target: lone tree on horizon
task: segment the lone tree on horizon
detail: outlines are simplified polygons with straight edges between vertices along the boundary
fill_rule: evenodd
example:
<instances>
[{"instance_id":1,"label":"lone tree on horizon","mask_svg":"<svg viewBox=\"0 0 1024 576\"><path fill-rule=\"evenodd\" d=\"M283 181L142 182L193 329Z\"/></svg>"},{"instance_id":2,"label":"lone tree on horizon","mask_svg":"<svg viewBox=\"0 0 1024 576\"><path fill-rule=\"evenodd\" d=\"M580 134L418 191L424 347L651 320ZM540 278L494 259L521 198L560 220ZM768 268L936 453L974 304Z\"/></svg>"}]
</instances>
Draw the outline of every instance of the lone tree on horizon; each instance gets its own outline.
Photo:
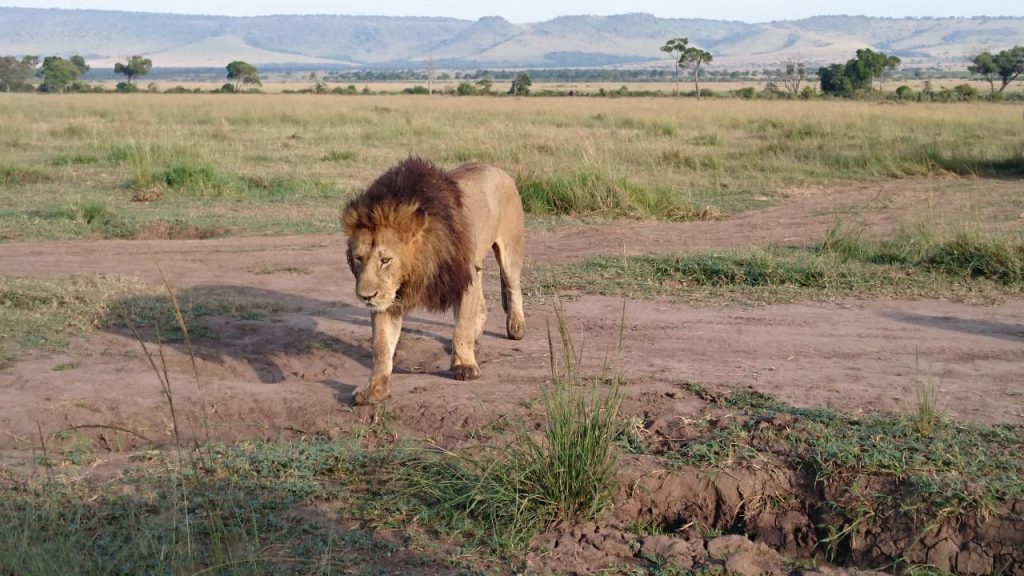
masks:
<instances>
[{"instance_id":1,"label":"lone tree on horizon","mask_svg":"<svg viewBox=\"0 0 1024 576\"><path fill-rule=\"evenodd\" d=\"M992 94L997 92L993 84L996 77L1000 78L1001 84L998 93L1002 93L1009 84L1024 74L1024 46L1017 45L1012 48L1003 50L996 54L986 50L975 56L972 61L972 65L968 66L968 70L972 73L980 75L990 83Z\"/></svg>"},{"instance_id":2,"label":"lone tree on horizon","mask_svg":"<svg viewBox=\"0 0 1024 576\"><path fill-rule=\"evenodd\" d=\"M132 85L134 78L147 75L152 70L152 60L138 55L134 55L129 58L127 63L115 63L114 70L115 74L124 74L127 78L127 84Z\"/></svg>"},{"instance_id":3,"label":"lone tree on horizon","mask_svg":"<svg viewBox=\"0 0 1024 576\"><path fill-rule=\"evenodd\" d=\"M233 61L226 66L227 74L227 78L234 81L235 85L235 91L238 91L241 85L248 85L250 84L258 86L262 85L259 73L256 67L244 61Z\"/></svg>"},{"instance_id":4,"label":"lone tree on horizon","mask_svg":"<svg viewBox=\"0 0 1024 576\"><path fill-rule=\"evenodd\" d=\"M800 90L800 86L806 78L806 63L798 56L787 61L783 77L783 82L788 91L794 96L798 94Z\"/></svg>"},{"instance_id":5,"label":"lone tree on horizon","mask_svg":"<svg viewBox=\"0 0 1024 576\"><path fill-rule=\"evenodd\" d=\"M686 50L688 45L688 38L684 37L679 37L668 40L659 50L668 53L673 57L674 63L675 95L678 96L679 92L679 70L681 66L682 57Z\"/></svg>"},{"instance_id":6,"label":"lone tree on horizon","mask_svg":"<svg viewBox=\"0 0 1024 576\"><path fill-rule=\"evenodd\" d=\"M713 58L712 54L708 51L691 46L686 48L679 60L680 65L686 67L692 67L694 71L694 79L697 99L699 100L701 96L700 91L700 70L702 65L711 62Z\"/></svg>"},{"instance_id":7,"label":"lone tree on horizon","mask_svg":"<svg viewBox=\"0 0 1024 576\"><path fill-rule=\"evenodd\" d=\"M513 95L524 96L529 94L530 90L529 87L533 84L528 74L524 73L519 73L513 81L509 90L509 94Z\"/></svg>"}]
</instances>

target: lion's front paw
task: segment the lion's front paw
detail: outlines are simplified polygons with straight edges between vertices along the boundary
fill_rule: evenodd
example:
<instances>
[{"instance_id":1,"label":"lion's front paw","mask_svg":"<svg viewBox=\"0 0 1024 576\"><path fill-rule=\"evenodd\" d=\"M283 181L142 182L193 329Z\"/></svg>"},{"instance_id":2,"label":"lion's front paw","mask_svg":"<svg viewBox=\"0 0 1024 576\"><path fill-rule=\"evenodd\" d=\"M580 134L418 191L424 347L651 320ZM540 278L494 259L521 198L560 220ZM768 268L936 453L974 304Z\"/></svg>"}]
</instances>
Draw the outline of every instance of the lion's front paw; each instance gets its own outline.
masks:
<instances>
[{"instance_id":1,"label":"lion's front paw","mask_svg":"<svg viewBox=\"0 0 1024 576\"><path fill-rule=\"evenodd\" d=\"M456 380L465 381L478 379L481 374L477 365L464 364L462 365L457 365L452 368L453 376Z\"/></svg>"},{"instance_id":2,"label":"lion's front paw","mask_svg":"<svg viewBox=\"0 0 1024 576\"><path fill-rule=\"evenodd\" d=\"M357 390L352 397L356 405L369 405L378 403L389 397L390 393L389 385L372 382L366 386Z\"/></svg>"},{"instance_id":3,"label":"lion's front paw","mask_svg":"<svg viewBox=\"0 0 1024 576\"><path fill-rule=\"evenodd\" d=\"M525 322L523 318L510 315L507 320L506 326L508 338L512 340L520 340L524 338L525 334Z\"/></svg>"}]
</instances>

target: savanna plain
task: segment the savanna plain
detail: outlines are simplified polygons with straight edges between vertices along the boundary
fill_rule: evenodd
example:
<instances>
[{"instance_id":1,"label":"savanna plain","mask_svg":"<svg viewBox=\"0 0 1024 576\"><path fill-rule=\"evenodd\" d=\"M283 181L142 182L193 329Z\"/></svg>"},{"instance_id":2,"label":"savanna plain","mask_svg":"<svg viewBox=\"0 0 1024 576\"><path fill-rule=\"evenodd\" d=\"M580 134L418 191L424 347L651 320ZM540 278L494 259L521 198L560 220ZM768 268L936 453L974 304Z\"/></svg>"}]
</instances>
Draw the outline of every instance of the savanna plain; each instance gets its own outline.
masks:
<instances>
[{"instance_id":1,"label":"savanna plain","mask_svg":"<svg viewBox=\"0 0 1024 576\"><path fill-rule=\"evenodd\" d=\"M876 570L899 574L1024 574L1024 122L1019 105L647 98L250 94L2 95L0 115L0 574L852 574ZM481 380L458 383L448 375L451 317L417 312L408 317L395 361L392 399L375 407L352 407L352 395L371 370L369 313L356 299L338 219L343 204L394 163L413 154L448 168L473 160L497 164L515 177L526 212L526 340L505 340L495 265L484 269L490 314L480 348Z\"/></svg>"}]
</instances>

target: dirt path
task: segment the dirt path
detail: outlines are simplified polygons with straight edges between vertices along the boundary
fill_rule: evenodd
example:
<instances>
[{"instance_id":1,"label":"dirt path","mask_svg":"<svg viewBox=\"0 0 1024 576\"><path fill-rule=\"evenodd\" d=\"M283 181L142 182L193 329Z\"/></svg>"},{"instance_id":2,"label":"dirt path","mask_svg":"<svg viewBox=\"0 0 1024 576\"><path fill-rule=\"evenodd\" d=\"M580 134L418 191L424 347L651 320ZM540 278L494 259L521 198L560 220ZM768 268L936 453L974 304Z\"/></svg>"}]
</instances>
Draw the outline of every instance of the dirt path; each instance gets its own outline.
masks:
<instances>
[{"instance_id":1,"label":"dirt path","mask_svg":"<svg viewBox=\"0 0 1024 576\"><path fill-rule=\"evenodd\" d=\"M630 302L624 356L629 411L651 418L685 417L693 407L674 397L679 385L690 380L708 386L751 387L803 406L831 405L847 411L904 409L913 402L915 378L927 378L938 384L942 408L955 416L982 422L1024 423L1024 393L1020 381L1024 359L1024 301L1012 300L990 308L937 301L847 301L752 308L675 305L658 302ZM199 386L184 350L170 345L165 351L179 415L201 430L203 396L212 435L225 439L333 433L376 424L373 408L350 408L352 391L366 380L370 370L368 312L354 301L352 277L344 266L341 235L273 238L235 238L195 241L103 241L0 244L0 276L57 277L97 273L132 276L159 283L158 264L176 290L243 299L255 298L280 304L286 311L271 321L204 318L207 336L197 342ZM943 221L968 210L993 227L1020 227L1024 186L1019 182L953 180L864 186L796 195L778 207L722 221L678 224L640 223L575 226L530 230L528 251L531 262L555 262L600 253L638 253L818 241L840 213L853 222L872 213L868 234L880 233L925 214ZM114 450L171 441L171 424L166 399L138 343L122 333L99 331L75 341L64 354L33 354L0 372L0 448L23 448L38 444L38 436L75 427ZM450 318L418 313L408 320L397 355L391 428L452 443L466 440L467 433L498 425L510 413L529 413L548 368L546 326L551 320L551 304L535 299L527 305L528 338L521 342L505 341L492 277L488 289L492 312L481 348L482 380L462 384L447 377ZM566 304L567 316L593 362L598 365L616 341L622 302L611 298L585 297Z\"/></svg>"}]
</instances>

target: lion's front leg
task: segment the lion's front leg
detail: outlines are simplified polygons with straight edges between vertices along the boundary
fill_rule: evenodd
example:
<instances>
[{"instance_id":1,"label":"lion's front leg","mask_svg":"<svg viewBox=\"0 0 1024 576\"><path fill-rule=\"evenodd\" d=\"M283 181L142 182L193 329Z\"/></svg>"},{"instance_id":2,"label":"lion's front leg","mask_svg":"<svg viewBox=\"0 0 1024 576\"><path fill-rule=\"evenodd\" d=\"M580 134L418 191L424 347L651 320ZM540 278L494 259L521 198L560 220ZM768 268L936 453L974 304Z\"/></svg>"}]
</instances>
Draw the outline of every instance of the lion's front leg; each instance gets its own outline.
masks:
<instances>
[{"instance_id":1,"label":"lion's front leg","mask_svg":"<svg viewBox=\"0 0 1024 576\"><path fill-rule=\"evenodd\" d=\"M393 309L381 312L373 311L372 319L373 369L369 383L355 392L354 397L355 404L360 405L372 404L382 401L390 395L390 379L393 368L393 359L401 333L402 323L402 313Z\"/></svg>"},{"instance_id":2,"label":"lion's front leg","mask_svg":"<svg viewBox=\"0 0 1024 576\"><path fill-rule=\"evenodd\" d=\"M455 323L453 341L452 373L456 380L473 380L479 378L480 372L475 357L475 345L482 333L486 318L486 307L482 287L482 270L478 267L473 282L469 287L455 310Z\"/></svg>"}]
</instances>

